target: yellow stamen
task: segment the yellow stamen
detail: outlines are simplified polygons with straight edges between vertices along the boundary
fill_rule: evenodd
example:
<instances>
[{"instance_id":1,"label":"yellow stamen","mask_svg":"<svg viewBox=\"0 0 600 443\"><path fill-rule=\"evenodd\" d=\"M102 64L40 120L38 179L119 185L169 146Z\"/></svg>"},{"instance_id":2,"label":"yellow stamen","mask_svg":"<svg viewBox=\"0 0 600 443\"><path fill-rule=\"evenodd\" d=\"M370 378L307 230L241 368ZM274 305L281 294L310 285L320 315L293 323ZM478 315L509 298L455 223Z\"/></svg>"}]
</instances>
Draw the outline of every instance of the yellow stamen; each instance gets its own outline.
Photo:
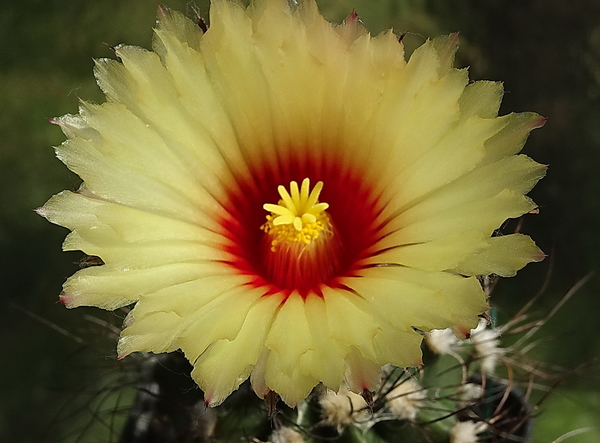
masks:
<instances>
[{"instance_id":1,"label":"yellow stamen","mask_svg":"<svg viewBox=\"0 0 600 443\"><path fill-rule=\"evenodd\" d=\"M282 199L276 204L264 204L263 208L271 214L266 216L267 222L260 228L272 237L271 248L274 252L279 244L299 242L307 245L320 236L322 231L330 227L329 219L325 211L330 206L326 203L319 203L318 198L323 187L323 182L319 181L310 192L310 178L305 178L302 182L300 190L296 181L290 182L290 192L282 185L278 186L278 191Z\"/></svg>"}]
</instances>

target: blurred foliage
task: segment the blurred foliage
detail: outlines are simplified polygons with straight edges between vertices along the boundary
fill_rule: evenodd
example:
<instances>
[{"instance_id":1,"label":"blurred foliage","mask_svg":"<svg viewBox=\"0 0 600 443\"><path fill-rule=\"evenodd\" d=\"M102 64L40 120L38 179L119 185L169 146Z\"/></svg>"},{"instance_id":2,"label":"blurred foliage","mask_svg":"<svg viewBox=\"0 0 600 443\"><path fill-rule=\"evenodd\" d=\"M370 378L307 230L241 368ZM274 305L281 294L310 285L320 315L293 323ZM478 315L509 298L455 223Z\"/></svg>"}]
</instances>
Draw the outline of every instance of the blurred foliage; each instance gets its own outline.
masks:
<instances>
[{"instance_id":1,"label":"blurred foliage","mask_svg":"<svg viewBox=\"0 0 600 443\"><path fill-rule=\"evenodd\" d=\"M114 331L105 324L119 325L120 314L69 312L55 302L63 280L76 270L80 254L59 252L66 230L50 225L31 211L61 189L78 187L79 180L54 158L51 147L64 139L59 129L46 121L51 117L76 112L79 99L104 101L92 78L92 57L113 57L109 46L124 42L149 48L156 11L155 0L109 0L98 2L67 0L27 0L0 3L0 179L1 315L0 440L27 442L52 441L114 441L122 422L114 421L115 414L131 401L130 382L114 361ZM550 164L549 174L531 194L541 208L541 215L525 217L521 229L532 236L550 256L543 264L531 265L514 278L500 283L493 301L508 317L532 297L548 276L548 284L536 310L549 310L567 290L589 272L599 268L600 222L600 59L600 1L514 0L321 0L320 5L328 19L339 22L354 8L373 34L391 27L399 34L406 33L405 43L410 50L428 37L460 30L461 44L457 64L470 67L471 79L503 80L506 91L502 112L535 110L549 119L545 127L533 133L524 151L538 161ZM600 352L599 281L596 276L549 323L537 349L537 358L571 369L587 361L587 366L569 377L544 403L538 422L537 441L548 442L575 428L595 425L600 421L598 356ZM570 438L568 442L600 442L598 427ZM182 0L166 0L166 5L191 14L192 4ZM206 17L207 1L196 1L197 9ZM102 318L104 334L98 334L98 318Z\"/></svg>"}]
</instances>

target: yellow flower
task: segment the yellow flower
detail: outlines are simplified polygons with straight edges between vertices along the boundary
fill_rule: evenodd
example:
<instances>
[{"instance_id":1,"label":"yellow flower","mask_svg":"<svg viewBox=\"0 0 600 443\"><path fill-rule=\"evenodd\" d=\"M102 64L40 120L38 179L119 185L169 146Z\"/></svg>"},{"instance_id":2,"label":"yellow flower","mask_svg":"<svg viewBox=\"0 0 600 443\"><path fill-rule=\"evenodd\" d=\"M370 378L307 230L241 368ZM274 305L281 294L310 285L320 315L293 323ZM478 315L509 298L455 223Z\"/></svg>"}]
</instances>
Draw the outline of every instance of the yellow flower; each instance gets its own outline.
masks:
<instances>
[{"instance_id":1,"label":"yellow flower","mask_svg":"<svg viewBox=\"0 0 600 443\"><path fill-rule=\"evenodd\" d=\"M69 308L84 305L113 309L134 303L117 348L121 358L135 351L166 352L181 349L194 366L192 374L212 406L220 403L248 377L261 397L271 389L293 406L321 382L336 391L344 380L354 393L376 387L381 365L419 365L421 336L415 330L452 328L463 335L477 325L477 315L486 310L486 299L475 275L494 273L507 276L544 255L525 235L491 236L507 218L519 217L537 207L524 195L543 176L545 168L519 153L529 132L544 123L538 115L529 113L496 116L503 91L501 84L487 81L469 84L467 70L452 69L456 35L427 41L405 62L402 45L391 31L372 38L352 14L343 25L333 26L320 15L314 0L303 0L298 7L284 0L261 0L246 8L225 0L213 0L207 33L180 14L160 11L153 52L125 45L115 48L119 61L100 59L94 73L108 100L102 105L83 103L78 114L56 119L68 138L57 150L58 157L85 181L82 190L57 194L38 213L70 230L63 248L101 257L105 264L80 270L65 283L61 299Z\"/></svg>"}]
</instances>

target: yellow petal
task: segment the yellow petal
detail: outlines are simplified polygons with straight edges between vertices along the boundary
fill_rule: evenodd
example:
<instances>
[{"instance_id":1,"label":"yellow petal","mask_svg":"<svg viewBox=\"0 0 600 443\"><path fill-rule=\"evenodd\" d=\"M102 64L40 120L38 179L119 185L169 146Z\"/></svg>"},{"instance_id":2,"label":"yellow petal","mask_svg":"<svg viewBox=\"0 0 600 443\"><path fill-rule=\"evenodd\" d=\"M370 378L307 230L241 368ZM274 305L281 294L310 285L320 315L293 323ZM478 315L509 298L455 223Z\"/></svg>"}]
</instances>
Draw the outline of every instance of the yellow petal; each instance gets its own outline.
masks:
<instances>
[{"instance_id":1,"label":"yellow petal","mask_svg":"<svg viewBox=\"0 0 600 443\"><path fill-rule=\"evenodd\" d=\"M514 276L518 270L524 267L527 263L540 261L545 258L545 254L538 248L530 237L520 234L505 235L488 239L489 246L483 250L468 257L457 266L454 271L464 275L482 275L495 274L506 277Z\"/></svg>"},{"instance_id":2,"label":"yellow petal","mask_svg":"<svg viewBox=\"0 0 600 443\"><path fill-rule=\"evenodd\" d=\"M449 70L453 69L456 51L458 50L458 33L454 33L446 36L437 37L432 40L432 44L438 55L439 62L438 75L441 77L446 74Z\"/></svg>"},{"instance_id":3,"label":"yellow petal","mask_svg":"<svg viewBox=\"0 0 600 443\"><path fill-rule=\"evenodd\" d=\"M102 266L89 267L79 271L67 280L63 286L63 294L61 298L67 307L71 308L81 306L96 306L104 309L113 310L138 300L140 294L150 293L162 288L193 279L197 275L200 265L194 264L177 263L144 270L107 270Z\"/></svg>"},{"instance_id":4,"label":"yellow petal","mask_svg":"<svg viewBox=\"0 0 600 443\"><path fill-rule=\"evenodd\" d=\"M478 81L468 85L465 89L459 101L462 118L466 118L472 116L478 116L482 118L496 118L503 94L503 88L502 83L489 81Z\"/></svg>"},{"instance_id":5,"label":"yellow petal","mask_svg":"<svg viewBox=\"0 0 600 443\"><path fill-rule=\"evenodd\" d=\"M331 337L349 347L354 346L360 349L361 354L370 359L376 361L376 355L373 343L373 337L377 334L378 325L375 320L363 306L356 306L361 301L357 297L344 291L334 290L330 288L324 288L324 298Z\"/></svg>"},{"instance_id":6,"label":"yellow petal","mask_svg":"<svg viewBox=\"0 0 600 443\"><path fill-rule=\"evenodd\" d=\"M170 10L164 7L160 7L158 17L158 25L154 32L158 33L168 33L173 35L173 38L182 43L195 50L199 49L203 34L199 29L199 26L180 12ZM171 48L162 46L155 40L153 43L153 50L164 58L166 54Z\"/></svg>"},{"instance_id":7,"label":"yellow petal","mask_svg":"<svg viewBox=\"0 0 600 443\"><path fill-rule=\"evenodd\" d=\"M205 399L210 406L217 406L250 375L251 370L257 363L260 355L264 348L264 340L269 329L276 310L281 302L281 297L262 297L249 309L243 324L236 337L232 340L224 339L215 342L198 359L195 364L192 376L205 393Z\"/></svg>"},{"instance_id":8,"label":"yellow petal","mask_svg":"<svg viewBox=\"0 0 600 443\"><path fill-rule=\"evenodd\" d=\"M192 310L186 318L186 328L179 333L178 344L193 365L212 343L222 339L232 340L238 335L245 321L248 311L253 304L264 295L264 290L260 288L252 289L243 286L234 288L221 294L197 310Z\"/></svg>"},{"instance_id":9,"label":"yellow petal","mask_svg":"<svg viewBox=\"0 0 600 443\"><path fill-rule=\"evenodd\" d=\"M483 233L475 231L460 232L428 242L396 246L370 258L364 262L379 264L383 263L402 265L429 271L441 271L453 268L466 257L475 254L488 246Z\"/></svg>"},{"instance_id":10,"label":"yellow petal","mask_svg":"<svg viewBox=\"0 0 600 443\"><path fill-rule=\"evenodd\" d=\"M345 358L346 370L345 379L350 390L356 393L361 393L364 391L374 391L380 382L380 377L381 365L365 358L355 347Z\"/></svg>"},{"instance_id":11,"label":"yellow petal","mask_svg":"<svg viewBox=\"0 0 600 443\"><path fill-rule=\"evenodd\" d=\"M374 344L378 359L379 365L384 362L395 365L399 367L414 367L422 364L421 342L423 337L412 329L408 330L402 330L394 326L391 322L389 325L379 330L374 340Z\"/></svg>"},{"instance_id":12,"label":"yellow petal","mask_svg":"<svg viewBox=\"0 0 600 443\"><path fill-rule=\"evenodd\" d=\"M123 358L133 352L137 351L158 353L169 352L173 352L179 348L177 341L177 331L181 330L182 326L182 318L174 312L154 312L144 321L134 323L122 331L117 347L117 351L119 358ZM148 327L147 322L151 323L152 327Z\"/></svg>"},{"instance_id":13,"label":"yellow petal","mask_svg":"<svg viewBox=\"0 0 600 443\"><path fill-rule=\"evenodd\" d=\"M344 282L392 324L408 332L413 326L423 330L438 329L457 326L475 327L477 323L477 316L486 310L485 296L477 280L441 272L429 272L406 268L399 268L391 272L391 268L379 267L363 271L364 277L345 278Z\"/></svg>"},{"instance_id":14,"label":"yellow petal","mask_svg":"<svg viewBox=\"0 0 600 443\"><path fill-rule=\"evenodd\" d=\"M518 217L538 207L530 199L518 193L505 189L493 197L460 205L449 209L440 211L434 215L405 225L398 219L397 223L403 227L387 237L385 242L391 245L398 245L423 242L445 237L465 230L465 220L469 220L468 229L481 232L485 236L489 237L506 219ZM408 213L404 213L398 218L402 219Z\"/></svg>"},{"instance_id":15,"label":"yellow petal","mask_svg":"<svg viewBox=\"0 0 600 443\"><path fill-rule=\"evenodd\" d=\"M265 346L272 351L271 354L272 359L276 353L278 364L278 370L288 375L293 373L297 365L298 359L311 348L312 344L310 330L305 310L304 302L298 293L293 293L285 301L277 313L265 342Z\"/></svg>"},{"instance_id":16,"label":"yellow petal","mask_svg":"<svg viewBox=\"0 0 600 443\"><path fill-rule=\"evenodd\" d=\"M498 160L506 156L517 154L521 150L531 131L534 129L542 127L545 123L545 119L536 113L513 113L501 118L507 121L506 127L488 140L485 144L486 155L485 162L488 163Z\"/></svg>"},{"instance_id":17,"label":"yellow petal","mask_svg":"<svg viewBox=\"0 0 600 443\"><path fill-rule=\"evenodd\" d=\"M283 363L280 354L274 352L270 352L267 358L264 375L265 384L272 390L278 393L286 404L291 407L295 407L297 403L307 397L320 380L309 375L302 374L299 367L294 368L291 373L283 373L280 369Z\"/></svg>"},{"instance_id":18,"label":"yellow petal","mask_svg":"<svg viewBox=\"0 0 600 443\"><path fill-rule=\"evenodd\" d=\"M342 382L345 370L343 360L349 348L333 340L329 327L325 303L323 299L314 295L309 295L305 302L305 308L312 341L312 345L308 351L300 356L298 363L299 368L303 374L312 376L322 381L324 385L330 388L339 387Z\"/></svg>"}]
</instances>

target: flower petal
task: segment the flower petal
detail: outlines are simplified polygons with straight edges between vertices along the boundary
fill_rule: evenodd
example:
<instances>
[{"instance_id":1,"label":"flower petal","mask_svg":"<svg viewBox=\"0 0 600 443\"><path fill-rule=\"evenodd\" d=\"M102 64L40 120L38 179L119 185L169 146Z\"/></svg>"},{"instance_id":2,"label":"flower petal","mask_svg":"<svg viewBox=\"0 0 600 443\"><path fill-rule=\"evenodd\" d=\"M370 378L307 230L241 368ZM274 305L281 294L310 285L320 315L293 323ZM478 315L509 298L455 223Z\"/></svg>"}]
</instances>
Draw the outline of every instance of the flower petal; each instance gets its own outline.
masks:
<instances>
[{"instance_id":1,"label":"flower petal","mask_svg":"<svg viewBox=\"0 0 600 443\"><path fill-rule=\"evenodd\" d=\"M376 267L362 271L363 276L344 279L344 283L350 287L384 317L398 328L410 330L413 326L423 330L438 329L460 325L471 329L477 322L477 315L486 310L485 296L476 278L467 278L447 273L421 271L416 269L397 267L392 274L387 267Z\"/></svg>"},{"instance_id":2,"label":"flower petal","mask_svg":"<svg viewBox=\"0 0 600 443\"><path fill-rule=\"evenodd\" d=\"M199 264L177 263L148 269L136 270L108 270L103 266L96 266L83 269L77 272L64 283L61 299L67 307L71 308L81 306L95 306L111 310L130 304L138 300L140 295L150 293L169 286L194 279L201 267Z\"/></svg>"},{"instance_id":3,"label":"flower petal","mask_svg":"<svg viewBox=\"0 0 600 443\"><path fill-rule=\"evenodd\" d=\"M516 272L531 262L539 262L545 258L545 254L538 248L530 237L520 234L512 234L488 239L488 247L483 250L468 257L455 268L454 271L464 275L486 275L494 273L501 276L508 277L516 275Z\"/></svg>"},{"instance_id":4,"label":"flower petal","mask_svg":"<svg viewBox=\"0 0 600 443\"><path fill-rule=\"evenodd\" d=\"M264 348L263 343L270 328L276 311L282 301L279 297L260 298L249 310L242 326L237 335L234 339L222 339L215 342L199 357L195 364L192 376L205 392L206 401L211 407L219 404L249 376L253 368L257 363L260 355Z\"/></svg>"}]
</instances>

